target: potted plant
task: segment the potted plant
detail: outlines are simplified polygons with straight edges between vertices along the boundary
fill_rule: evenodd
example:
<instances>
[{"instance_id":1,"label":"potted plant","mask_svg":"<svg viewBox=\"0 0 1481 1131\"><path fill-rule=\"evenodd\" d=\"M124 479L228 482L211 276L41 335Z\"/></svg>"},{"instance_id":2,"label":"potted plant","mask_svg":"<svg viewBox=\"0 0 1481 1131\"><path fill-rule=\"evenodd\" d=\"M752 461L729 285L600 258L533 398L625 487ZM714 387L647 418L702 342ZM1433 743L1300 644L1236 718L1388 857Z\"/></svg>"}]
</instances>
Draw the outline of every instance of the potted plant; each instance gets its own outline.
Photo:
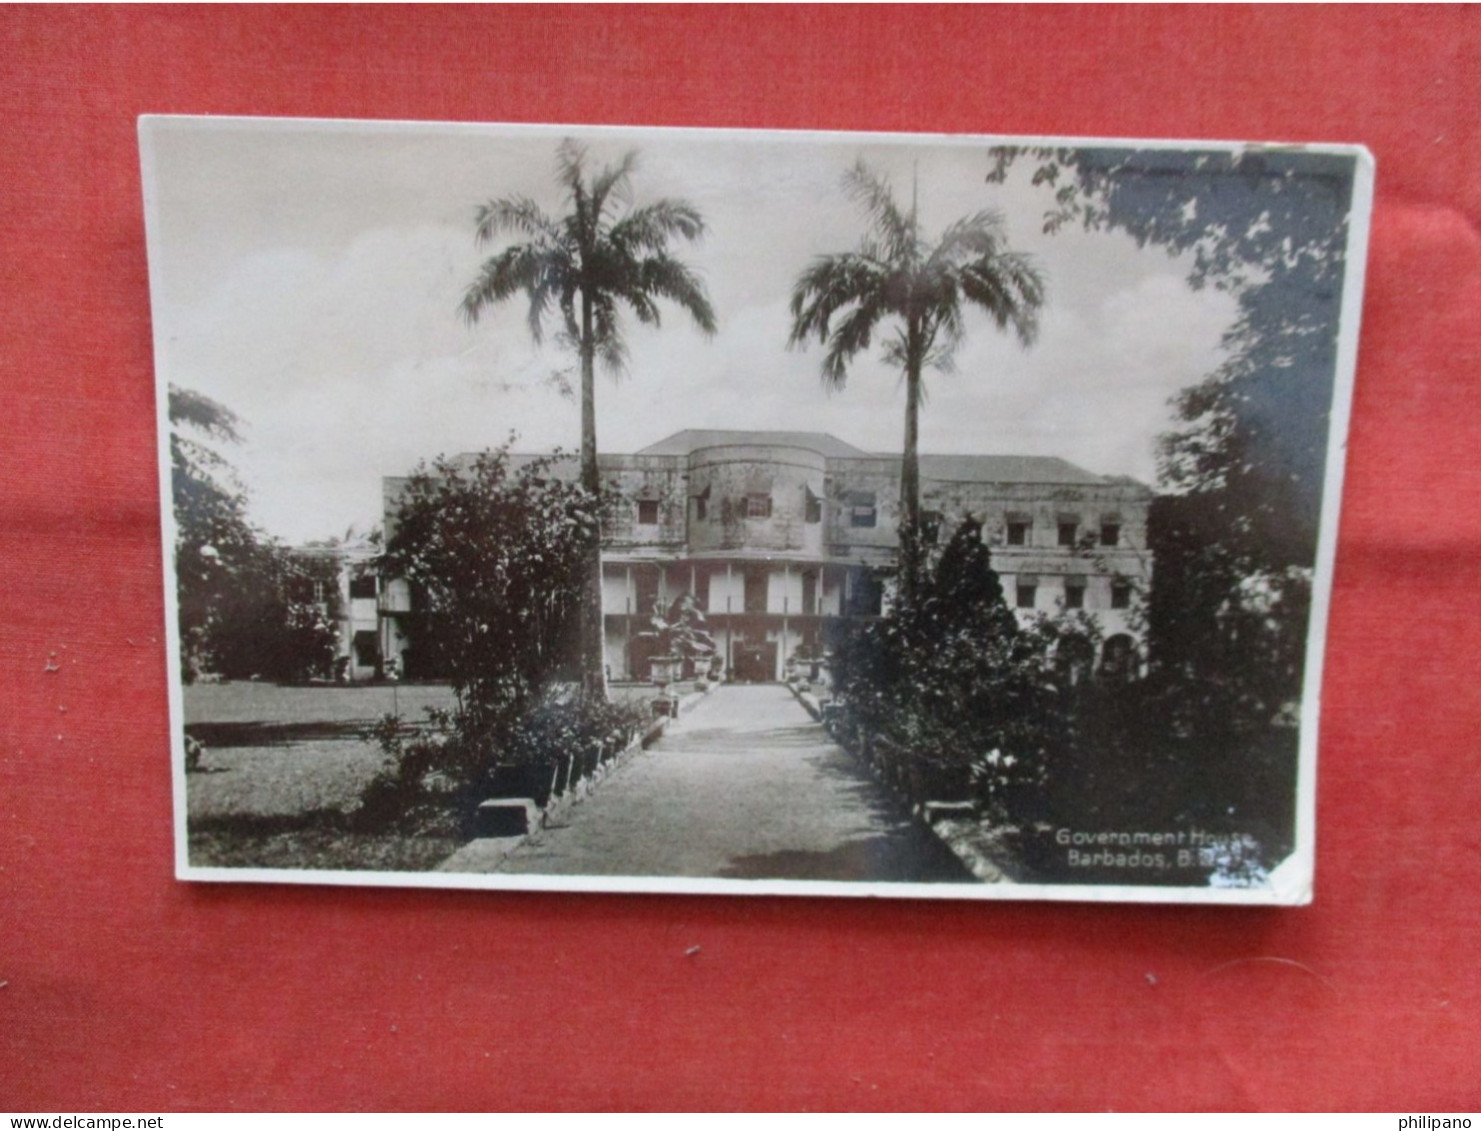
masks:
<instances>
[{"instance_id":1,"label":"potted plant","mask_svg":"<svg viewBox=\"0 0 1481 1131\"><path fill-rule=\"evenodd\" d=\"M639 635L652 641L653 654L650 663L650 679L663 690L682 679L686 669L697 673L712 664L716 654L716 646L692 595L683 593L673 601L666 610L656 604L650 620L651 629Z\"/></svg>"}]
</instances>

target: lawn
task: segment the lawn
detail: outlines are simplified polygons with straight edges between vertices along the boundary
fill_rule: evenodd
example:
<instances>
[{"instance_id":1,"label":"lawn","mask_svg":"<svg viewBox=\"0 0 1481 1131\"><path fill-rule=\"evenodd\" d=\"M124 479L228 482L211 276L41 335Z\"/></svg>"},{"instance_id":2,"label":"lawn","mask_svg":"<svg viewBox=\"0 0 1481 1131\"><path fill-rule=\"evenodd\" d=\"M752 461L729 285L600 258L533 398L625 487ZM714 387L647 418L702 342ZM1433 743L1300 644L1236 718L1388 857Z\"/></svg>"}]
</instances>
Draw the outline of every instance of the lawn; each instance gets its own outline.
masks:
<instances>
[{"instance_id":1,"label":"lawn","mask_svg":"<svg viewBox=\"0 0 1481 1131\"><path fill-rule=\"evenodd\" d=\"M412 722L425 718L425 707L453 707L455 698L447 685L282 686L249 681L184 688L186 731L205 745L198 772L186 776L190 860L197 866L400 871L431 869L459 846L457 839L360 834L346 830L343 814L354 807L363 789L385 762L381 749L363 736L365 729L385 714L395 712Z\"/></svg>"},{"instance_id":2,"label":"lawn","mask_svg":"<svg viewBox=\"0 0 1481 1131\"><path fill-rule=\"evenodd\" d=\"M184 690L185 730L204 745L199 771L186 775L190 862L195 866L394 871L430 870L461 846L459 840L444 835L404 836L350 832L344 819L386 759L379 747L365 737L365 730L387 713L399 713L409 724L423 721L427 707L452 708L456 700L446 684L392 684L302 687L253 682L187 686ZM613 699L651 698L655 690L649 685L614 686Z\"/></svg>"}]
</instances>

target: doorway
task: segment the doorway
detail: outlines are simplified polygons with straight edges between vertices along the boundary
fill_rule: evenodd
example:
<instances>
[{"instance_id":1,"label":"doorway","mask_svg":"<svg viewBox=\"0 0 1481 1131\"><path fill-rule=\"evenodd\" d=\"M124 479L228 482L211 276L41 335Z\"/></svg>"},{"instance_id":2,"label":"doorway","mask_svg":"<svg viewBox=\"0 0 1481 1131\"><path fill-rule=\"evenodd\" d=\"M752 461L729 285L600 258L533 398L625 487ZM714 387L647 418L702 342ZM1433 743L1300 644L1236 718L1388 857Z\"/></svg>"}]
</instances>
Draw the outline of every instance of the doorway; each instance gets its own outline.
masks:
<instances>
[{"instance_id":1,"label":"doorway","mask_svg":"<svg viewBox=\"0 0 1481 1131\"><path fill-rule=\"evenodd\" d=\"M734 678L737 682L759 683L764 682L773 682L776 678L777 644L773 642L758 642L756 643L737 643L733 650Z\"/></svg>"}]
</instances>

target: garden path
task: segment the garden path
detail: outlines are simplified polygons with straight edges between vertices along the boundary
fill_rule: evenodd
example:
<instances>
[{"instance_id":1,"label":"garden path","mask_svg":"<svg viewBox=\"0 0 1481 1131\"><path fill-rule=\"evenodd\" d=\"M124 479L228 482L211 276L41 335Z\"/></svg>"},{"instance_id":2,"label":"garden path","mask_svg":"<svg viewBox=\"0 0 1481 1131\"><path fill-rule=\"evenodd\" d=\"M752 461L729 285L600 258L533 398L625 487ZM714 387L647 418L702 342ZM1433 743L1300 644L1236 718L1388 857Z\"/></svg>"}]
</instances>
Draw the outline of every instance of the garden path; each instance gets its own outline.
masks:
<instances>
[{"instance_id":1,"label":"garden path","mask_svg":"<svg viewBox=\"0 0 1481 1131\"><path fill-rule=\"evenodd\" d=\"M727 685L717 688L646 751L640 752L556 824L503 859L496 870L502 873L700 877L881 882L975 882L974 877L826 734L783 685Z\"/></svg>"}]
</instances>

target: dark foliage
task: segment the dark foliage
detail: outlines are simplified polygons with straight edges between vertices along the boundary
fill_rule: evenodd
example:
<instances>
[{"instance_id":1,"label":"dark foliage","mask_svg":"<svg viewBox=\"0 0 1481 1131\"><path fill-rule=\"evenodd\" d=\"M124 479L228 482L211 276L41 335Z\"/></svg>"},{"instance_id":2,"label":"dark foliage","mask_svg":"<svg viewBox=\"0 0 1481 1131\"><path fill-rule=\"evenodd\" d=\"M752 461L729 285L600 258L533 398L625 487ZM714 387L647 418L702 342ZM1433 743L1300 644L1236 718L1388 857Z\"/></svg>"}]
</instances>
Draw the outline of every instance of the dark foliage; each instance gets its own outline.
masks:
<instances>
[{"instance_id":1,"label":"dark foliage","mask_svg":"<svg viewBox=\"0 0 1481 1131\"><path fill-rule=\"evenodd\" d=\"M1021 630L1005 601L977 522L964 522L921 579L914 598L900 603L886 616L857 628L840 640L835 657L835 686L859 732L896 749L928 779L927 787L973 791L997 807L1043 783L1060 721L1059 694L1051 675L1050 635L1041 629Z\"/></svg>"},{"instance_id":2,"label":"dark foliage","mask_svg":"<svg viewBox=\"0 0 1481 1131\"><path fill-rule=\"evenodd\" d=\"M1035 161L1034 182L1054 194L1044 227L1052 232L1067 225L1126 232L1140 243L1164 247L1171 254L1191 253L1190 287L1217 287L1238 297L1239 317L1224 338L1229 360L1174 402L1183 427L1163 440L1162 481L1179 491L1226 492L1228 518L1266 530L1270 567L1311 564L1324 467L1354 170L1351 157L1306 152L1251 149L1234 153L1187 150L1064 149L1003 147L992 151L997 165L988 180L1001 181L1019 157Z\"/></svg>"},{"instance_id":3,"label":"dark foliage","mask_svg":"<svg viewBox=\"0 0 1481 1131\"><path fill-rule=\"evenodd\" d=\"M607 509L603 498L551 474L558 455L515 468L507 446L479 455L470 468L439 461L409 479L392 524L384 563L389 574L410 583L417 612L407 622L413 653L448 672L458 700L456 711L431 713L427 726L415 728L390 715L369 735L386 752L387 764L365 791L354 819L366 830L444 828L450 820L461 830L479 801L498 792L494 777L503 767L540 767L547 790L577 780L601 759L624 748L644 720L641 709L579 694L581 587L587 545Z\"/></svg>"},{"instance_id":4,"label":"dark foliage","mask_svg":"<svg viewBox=\"0 0 1481 1131\"><path fill-rule=\"evenodd\" d=\"M587 541L600 526L603 504L600 497L551 474L552 459L537 460L515 470L507 446L481 454L466 470L442 459L411 477L403 493L388 540L385 565L389 575L407 580L416 612L406 621L413 653L425 667L440 667L451 679L468 727L479 732L494 730L534 708L552 681L575 677L579 651L579 600Z\"/></svg>"},{"instance_id":5,"label":"dark foliage","mask_svg":"<svg viewBox=\"0 0 1481 1131\"><path fill-rule=\"evenodd\" d=\"M194 391L171 387L169 391L173 505L176 524L175 558L178 587L182 677L187 683L207 672L233 679L257 677L281 682L330 677L337 642L333 621L338 597L337 568L332 560L298 556L253 527L247 519L247 494L227 461L212 444L240 442L241 421L228 408Z\"/></svg>"},{"instance_id":6,"label":"dark foliage","mask_svg":"<svg viewBox=\"0 0 1481 1131\"><path fill-rule=\"evenodd\" d=\"M498 794L497 775L513 766L542 770L545 789L566 790L602 762L623 751L648 722L641 704L598 702L575 694L572 689L549 691L543 702L525 714L502 719L494 726L476 726L465 711L429 711L427 724L417 728L389 714L366 733L385 753L386 763L362 792L359 805L348 818L352 828L366 832L398 831L415 835L468 835L477 802ZM521 795L540 793L538 788L518 790Z\"/></svg>"},{"instance_id":7,"label":"dark foliage","mask_svg":"<svg viewBox=\"0 0 1481 1131\"><path fill-rule=\"evenodd\" d=\"M1156 563L1147 607L1151 686L1157 695L1165 726L1176 736L1198 739L1211 750L1227 749L1275 725L1294 726L1301 693L1311 593L1311 570L1300 567L1260 568L1256 554L1231 535L1217 496L1199 493L1158 498L1153 504L1148 525L1149 547Z\"/></svg>"}]
</instances>

